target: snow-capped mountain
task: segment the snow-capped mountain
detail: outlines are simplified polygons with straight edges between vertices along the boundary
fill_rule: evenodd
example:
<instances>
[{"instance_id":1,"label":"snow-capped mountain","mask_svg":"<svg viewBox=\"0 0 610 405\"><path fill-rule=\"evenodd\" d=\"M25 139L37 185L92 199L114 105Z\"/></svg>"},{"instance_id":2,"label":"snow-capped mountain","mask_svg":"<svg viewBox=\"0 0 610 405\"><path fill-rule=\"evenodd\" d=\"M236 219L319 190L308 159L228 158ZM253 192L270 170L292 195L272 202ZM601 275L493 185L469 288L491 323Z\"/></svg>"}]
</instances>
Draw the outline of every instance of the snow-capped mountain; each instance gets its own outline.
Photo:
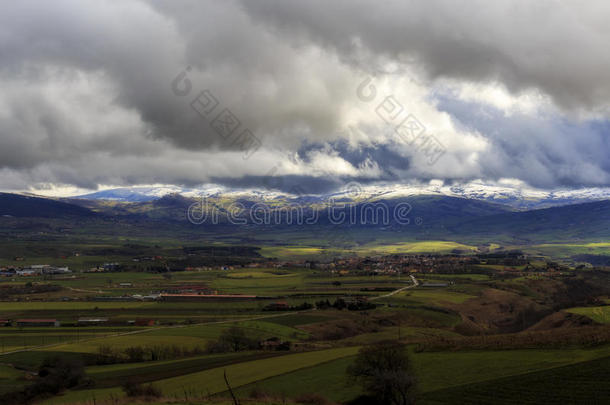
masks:
<instances>
[{"instance_id":1,"label":"snow-capped mountain","mask_svg":"<svg viewBox=\"0 0 610 405\"><path fill-rule=\"evenodd\" d=\"M387 184L365 185L350 182L343 189L333 193L306 195L299 195L272 190L260 189L232 189L221 185L211 184L196 188L187 188L170 185L164 186L131 187L110 189L71 198L133 202L153 201L169 194L179 194L187 198L204 197L222 197L232 199L246 198L253 200L267 200L305 198L313 200L376 200L383 199L406 198L417 195L435 195L466 198L503 204L519 210L542 208L610 199L610 188L592 188L569 190L552 190L548 191L522 187L512 187L508 185L491 185L480 182L474 182L457 185L448 185L432 182L428 184L407 185L401 184Z\"/></svg>"},{"instance_id":2,"label":"snow-capped mountain","mask_svg":"<svg viewBox=\"0 0 610 405\"><path fill-rule=\"evenodd\" d=\"M417 185L379 185L364 187L357 189L352 188L332 195L336 198L353 196L358 199L383 199L402 198L419 195L434 195L464 198L492 202L509 206L516 209L525 210L604 200L610 199L610 188L593 188L569 190L552 190L548 191L529 188L492 185L475 182L458 185L429 184Z\"/></svg>"},{"instance_id":3,"label":"snow-capped mountain","mask_svg":"<svg viewBox=\"0 0 610 405\"><path fill-rule=\"evenodd\" d=\"M172 186L164 186L160 187L143 187L121 188L109 189L78 196L72 198L82 199L103 200L130 202L141 202L154 200L162 197L168 194L177 193L181 194L187 190L178 187Z\"/></svg>"},{"instance_id":4,"label":"snow-capped mountain","mask_svg":"<svg viewBox=\"0 0 610 405\"><path fill-rule=\"evenodd\" d=\"M273 199L284 196L290 196L292 195L280 192L254 189L232 189L219 185L208 185L197 188L187 188L171 185L163 186L129 187L108 189L97 192L71 197L78 199L103 200L127 202L142 202L155 200L171 194L178 194L184 197L190 198L203 197L219 197L236 198L245 197L257 199Z\"/></svg>"}]
</instances>

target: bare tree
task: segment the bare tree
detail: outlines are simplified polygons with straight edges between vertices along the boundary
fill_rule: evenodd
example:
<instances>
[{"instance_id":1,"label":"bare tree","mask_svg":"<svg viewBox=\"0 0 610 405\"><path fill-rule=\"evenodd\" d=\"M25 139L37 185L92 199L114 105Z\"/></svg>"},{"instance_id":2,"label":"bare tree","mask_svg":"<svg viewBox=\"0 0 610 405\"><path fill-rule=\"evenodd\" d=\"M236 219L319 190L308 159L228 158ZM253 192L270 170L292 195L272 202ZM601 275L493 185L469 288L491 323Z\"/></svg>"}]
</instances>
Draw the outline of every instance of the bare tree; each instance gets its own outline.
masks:
<instances>
[{"instance_id":1,"label":"bare tree","mask_svg":"<svg viewBox=\"0 0 610 405\"><path fill-rule=\"evenodd\" d=\"M348 368L348 373L354 378L362 383L368 394L380 404L409 405L414 403L414 392L415 380L410 370L410 360L405 345L393 343L381 343L365 347L361 349L353 365Z\"/></svg>"}]
</instances>

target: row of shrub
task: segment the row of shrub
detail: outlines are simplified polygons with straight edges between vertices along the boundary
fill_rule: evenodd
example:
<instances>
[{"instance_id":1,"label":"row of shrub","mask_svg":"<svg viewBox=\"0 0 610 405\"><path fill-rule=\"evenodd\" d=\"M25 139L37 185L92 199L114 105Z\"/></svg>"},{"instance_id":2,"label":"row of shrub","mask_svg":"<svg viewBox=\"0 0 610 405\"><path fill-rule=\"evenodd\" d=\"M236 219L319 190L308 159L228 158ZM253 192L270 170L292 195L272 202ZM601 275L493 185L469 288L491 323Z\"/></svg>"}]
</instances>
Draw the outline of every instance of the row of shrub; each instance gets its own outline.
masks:
<instances>
[{"instance_id":1,"label":"row of shrub","mask_svg":"<svg viewBox=\"0 0 610 405\"><path fill-rule=\"evenodd\" d=\"M170 360L187 357L202 355L209 351L199 346L189 347L174 345L160 345L132 346L121 349L116 348L109 345L100 345L98 349L96 361L97 364L113 364L127 362L138 362L164 360Z\"/></svg>"},{"instance_id":2,"label":"row of shrub","mask_svg":"<svg viewBox=\"0 0 610 405\"><path fill-rule=\"evenodd\" d=\"M164 360L171 360L213 353L218 353L235 352L267 348L277 350L290 350L291 342L282 342L279 338L274 338L261 342L257 338L249 336L245 330L236 326L232 326L222 332L217 340L208 342L205 348L197 346L193 347L189 347L174 345L158 345L132 346L120 349L107 345L99 345L96 358L96 364L100 365L133 362L140 362ZM274 344L264 344L270 342Z\"/></svg>"},{"instance_id":3,"label":"row of shrub","mask_svg":"<svg viewBox=\"0 0 610 405\"><path fill-rule=\"evenodd\" d=\"M291 342L283 342L278 338L272 338L262 342L255 338L248 336L245 330L236 326L232 326L222 332L217 341L208 342L207 351L210 353L218 353L235 352L251 350L255 350L263 348L267 348L277 350L290 350L291 346ZM263 344L268 341L274 344L267 347Z\"/></svg>"},{"instance_id":4,"label":"row of shrub","mask_svg":"<svg viewBox=\"0 0 610 405\"><path fill-rule=\"evenodd\" d=\"M316 308L320 310L324 310L332 308L340 310L346 309L352 311L356 311L371 310L376 308L375 304L365 300L355 301L347 303L343 298L337 298L332 304L328 299L326 300L319 301L315 303Z\"/></svg>"},{"instance_id":5,"label":"row of shrub","mask_svg":"<svg viewBox=\"0 0 610 405\"><path fill-rule=\"evenodd\" d=\"M263 311L300 311L312 309L315 307L311 304L306 302L303 303L295 306L282 305L274 304L270 304L264 307L263 306Z\"/></svg>"},{"instance_id":6,"label":"row of shrub","mask_svg":"<svg viewBox=\"0 0 610 405\"><path fill-rule=\"evenodd\" d=\"M610 343L610 324L600 326L585 326L577 328L562 328L540 331L530 331L518 333L508 334L450 337L441 336L431 337L417 344L416 351L437 351L448 350L481 349L495 350L502 349L543 348L586 347L594 347Z\"/></svg>"}]
</instances>

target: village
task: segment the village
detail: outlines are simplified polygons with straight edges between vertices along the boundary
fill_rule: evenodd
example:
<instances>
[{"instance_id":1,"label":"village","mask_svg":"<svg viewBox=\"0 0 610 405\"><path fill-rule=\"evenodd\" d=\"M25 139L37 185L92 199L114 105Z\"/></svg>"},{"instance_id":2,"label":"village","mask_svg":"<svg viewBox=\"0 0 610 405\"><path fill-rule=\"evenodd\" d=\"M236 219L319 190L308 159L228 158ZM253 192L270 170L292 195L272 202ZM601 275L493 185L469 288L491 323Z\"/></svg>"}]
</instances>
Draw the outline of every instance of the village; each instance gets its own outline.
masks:
<instances>
[{"instance_id":1,"label":"village","mask_svg":"<svg viewBox=\"0 0 610 405\"><path fill-rule=\"evenodd\" d=\"M237 263L178 267L171 265L172 259L159 256L131 259L130 262L152 261L160 264L149 269L134 268L129 262L108 262L86 269L72 270L67 266L57 266L46 264L40 264L25 266L0 266L0 277L60 276L78 273L107 273L131 271L141 271L167 273L178 271L196 272L211 271L230 271L240 269L273 268L279 269L304 268L319 271L327 271L332 274L347 275L351 273L374 275L393 275L419 273L455 274L485 272L479 266L493 266L502 273L509 273L517 276L529 272L543 272L552 275L570 268L566 265L547 261L542 258L523 254L519 252L504 252L495 254L460 255L456 254L421 254L415 255L401 254L340 258L328 260L300 260L282 261L275 259L257 260L245 263ZM542 266L532 266L531 261L541 261L545 264Z\"/></svg>"}]
</instances>

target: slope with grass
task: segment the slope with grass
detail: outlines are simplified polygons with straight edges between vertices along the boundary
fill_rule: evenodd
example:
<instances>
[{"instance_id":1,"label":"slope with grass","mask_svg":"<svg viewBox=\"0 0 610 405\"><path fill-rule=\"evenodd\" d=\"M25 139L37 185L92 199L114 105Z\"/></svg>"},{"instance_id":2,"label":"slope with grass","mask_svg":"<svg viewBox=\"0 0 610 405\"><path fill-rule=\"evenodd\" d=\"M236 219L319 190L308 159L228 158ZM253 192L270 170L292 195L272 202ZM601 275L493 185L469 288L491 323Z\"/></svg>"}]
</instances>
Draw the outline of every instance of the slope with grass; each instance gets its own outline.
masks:
<instances>
[{"instance_id":1,"label":"slope with grass","mask_svg":"<svg viewBox=\"0 0 610 405\"><path fill-rule=\"evenodd\" d=\"M610 306L599 306L595 307L577 307L568 309L565 311L577 314L586 316L599 323L606 324L610 323Z\"/></svg>"},{"instance_id":2,"label":"slope with grass","mask_svg":"<svg viewBox=\"0 0 610 405\"><path fill-rule=\"evenodd\" d=\"M346 370L356 357L351 356L335 360L329 361L315 366L273 377L243 386L237 390L238 395L242 397L249 396L252 392L267 393L271 396L293 398L313 393L311 388L315 386L315 393L333 401L341 402L348 401L362 394L362 390L358 384L347 376Z\"/></svg>"},{"instance_id":3,"label":"slope with grass","mask_svg":"<svg viewBox=\"0 0 610 405\"><path fill-rule=\"evenodd\" d=\"M423 392L429 392L451 387L509 376L548 369L586 361L610 355L610 345L593 349L578 349L544 350L535 349L521 350L487 351L432 352L416 353L413 358L415 372L420 382L419 388Z\"/></svg>"},{"instance_id":4,"label":"slope with grass","mask_svg":"<svg viewBox=\"0 0 610 405\"><path fill-rule=\"evenodd\" d=\"M485 403L502 405L541 404L555 404L559 405L574 404L609 404L610 392L610 357L602 358L536 372L528 373L449 388L431 392L423 395L421 403L430 405L451 404L481 404Z\"/></svg>"},{"instance_id":5,"label":"slope with grass","mask_svg":"<svg viewBox=\"0 0 610 405\"><path fill-rule=\"evenodd\" d=\"M8 365L0 365L0 394L13 391L16 387L18 388L26 384L24 377L25 373L14 368Z\"/></svg>"}]
</instances>

